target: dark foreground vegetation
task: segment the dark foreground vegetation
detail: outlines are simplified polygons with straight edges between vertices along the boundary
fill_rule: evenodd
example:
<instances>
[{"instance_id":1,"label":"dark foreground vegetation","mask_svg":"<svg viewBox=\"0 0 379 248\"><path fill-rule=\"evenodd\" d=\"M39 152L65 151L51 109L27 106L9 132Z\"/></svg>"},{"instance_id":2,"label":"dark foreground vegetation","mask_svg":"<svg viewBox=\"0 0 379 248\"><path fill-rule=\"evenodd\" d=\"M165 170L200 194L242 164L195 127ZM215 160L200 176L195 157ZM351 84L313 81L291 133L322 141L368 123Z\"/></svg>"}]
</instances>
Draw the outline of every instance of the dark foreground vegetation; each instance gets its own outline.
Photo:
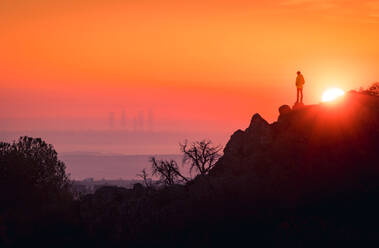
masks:
<instances>
[{"instance_id":1,"label":"dark foreground vegetation","mask_svg":"<svg viewBox=\"0 0 379 248\"><path fill-rule=\"evenodd\" d=\"M379 240L379 97L367 94L350 92L336 102L291 109L288 105L281 106L278 121L270 124L255 113L247 130L239 130L234 133L225 147L223 155L208 170L204 169L193 179L183 178L174 172L179 183L172 181L159 188L148 185L136 184L133 189L113 187L104 187L89 195L74 199L70 191L70 184L64 172L64 165L57 158L54 149L39 139L23 138L13 144L1 143L0 148L0 246L11 247L24 247L32 245L55 247L197 247L243 247L247 246L266 247L375 246ZM156 171L165 163L177 170L178 166L168 161L155 161Z\"/></svg>"}]
</instances>

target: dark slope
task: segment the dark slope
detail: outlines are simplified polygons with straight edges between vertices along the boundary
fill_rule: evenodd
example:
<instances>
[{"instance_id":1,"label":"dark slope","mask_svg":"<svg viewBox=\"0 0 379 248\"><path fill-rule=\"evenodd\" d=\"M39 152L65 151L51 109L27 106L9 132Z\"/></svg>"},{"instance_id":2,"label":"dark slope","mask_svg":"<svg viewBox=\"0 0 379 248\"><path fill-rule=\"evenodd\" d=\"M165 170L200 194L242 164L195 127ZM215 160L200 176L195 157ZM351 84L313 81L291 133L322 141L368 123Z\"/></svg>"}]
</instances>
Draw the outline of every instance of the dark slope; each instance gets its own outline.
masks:
<instances>
[{"instance_id":1,"label":"dark slope","mask_svg":"<svg viewBox=\"0 0 379 248\"><path fill-rule=\"evenodd\" d=\"M142 188L128 190L111 187L105 188L83 199L80 208L82 222L89 234L88 239L95 240L95 244L106 244L153 245L174 247L245 246L291 246L304 247L326 245L332 246L351 245L367 245L379 238L379 167L378 160L379 136L379 98L355 93L349 93L337 102L304 107L292 110L287 107L281 107L281 113L277 122L269 124L257 114L253 116L250 126L245 131L239 130L234 133L225 148L223 157L219 161L209 176L197 178L186 185L178 185L155 191L147 191Z\"/></svg>"},{"instance_id":2,"label":"dark slope","mask_svg":"<svg viewBox=\"0 0 379 248\"><path fill-rule=\"evenodd\" d=\"M379 135L379 98L355 93L349 93L344 97L335 102L303 107L280 115L277 122L269 124L257 114L253 116L250 126L244 131L239 130L233 134L224 151L224 155L219 161L212 173L214 177L226 177L234 175L249 175L260 183L270 187L270 193L275 194L275 191L286 191L294 197L301 197L308 198L307 193L332 192L352 188L370 187L363 183L373 176L377 178L379 170L378 161ZM266 185L271 182L275 185ZM285 200L290 200L284 196Z\"/></svg>"}]
</instances>

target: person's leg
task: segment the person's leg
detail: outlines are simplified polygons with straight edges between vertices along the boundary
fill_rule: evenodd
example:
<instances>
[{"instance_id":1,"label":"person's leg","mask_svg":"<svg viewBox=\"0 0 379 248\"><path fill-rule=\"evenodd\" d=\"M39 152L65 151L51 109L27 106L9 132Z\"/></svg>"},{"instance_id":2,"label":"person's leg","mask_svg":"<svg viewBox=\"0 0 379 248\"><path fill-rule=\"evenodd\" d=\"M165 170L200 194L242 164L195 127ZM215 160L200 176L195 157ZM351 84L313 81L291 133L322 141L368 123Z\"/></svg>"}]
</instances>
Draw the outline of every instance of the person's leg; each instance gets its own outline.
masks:
<instances>
[{"instance_id":1,"label":"person's leg","mask_svg":"<svg viewBox=\"0 0 379 248\"><path fill-rule=\"evenodd\" d=\"M301 99L301 103L303 103L303 88L301 88L300 91Z\"/></svg>"},{"instance_id":2,"label":"person's leg","mask_svg":"<svg viewBox=\"0 0 379 248\"><path fill-rule=\"evenodd\" d=\"M299 93L300 89L298 87L297 90L297 101L295 102L299 102Z\"/></svg>"}]
</instances>

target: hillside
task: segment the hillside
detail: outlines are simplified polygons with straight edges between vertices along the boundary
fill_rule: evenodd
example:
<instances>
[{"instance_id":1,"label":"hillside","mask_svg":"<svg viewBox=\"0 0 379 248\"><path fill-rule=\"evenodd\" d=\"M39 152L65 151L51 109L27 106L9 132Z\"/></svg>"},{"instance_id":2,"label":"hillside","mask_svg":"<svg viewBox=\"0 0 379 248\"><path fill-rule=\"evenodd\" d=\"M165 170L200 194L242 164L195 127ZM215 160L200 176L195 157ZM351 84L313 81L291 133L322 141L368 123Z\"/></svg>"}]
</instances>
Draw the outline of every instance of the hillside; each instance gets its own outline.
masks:
<instances>
[{"instance_id":1,"label":"hillside","mask_svg":"<svg viewBox=\"0 0 379 248\"><path fill-rule=\"evenodd\" d=\"M348 187L367 187L361 183L372 176L378 176L379 170L377 152L379 145L379 98L351 92L341 99L335 102L302 107L291 111L289 106L282 106L278 121L271 124L267 123L258 113L253 116L250 125L245 131L239 130L234 133L225 148L224 155L219 161L213 173L213 177L225 177L243 175L247 175L259 185L267 187L271 194L291 194L291 198L287 196L283 197L285 201L292 199L299 203L300 198L307 198L307 194L313 192L312 197L322 192L329 192L342 190Z\"/></svg>"},{"instance_id":2,"label":"hillside","mask_svg":"<svg viewBox=\"0 0 379 248\"><path fill-rule=\"evenodd\" d=\"M178 247L254 245L277 246L307 246L354 244L361 245L363 241L368 244L379 237L379 215L377 211L379 204L379 170L377 154L379 146L379 98L351 92L335 102L320 104L293 109L288 106L280 106L280 114L276 122L269 124L258 114L254 115L248 128L234 133L225 147L224 154L208 176L199 176L186 185L177 185L158 190L148 190L138 185L132 190L110 187L100 189L93 195L86 196L80 203L80 215L90 240L97 239L96 244L114 242L114 244L159 245Z\"/></svg>"},{"instance_id":3,"label":"hillside","mask_svg":"<svg viewBox=\"0 0 379 248\"><path fill-rule=\"evenodd\" d=\"M0 194L0 247L23 247L31 245L41 247L241 247L249 246L268 247L372 246L379 238L379 165L378 161L379 139L379 97L350 92L337 101L293 108L286 105L280 106L278 120L270 124L258 114L254 114L248 127L244 130L238 130L232 134L224 149L223 155L207 175L197 177L188 183L157 188L147 188L137 183L130 189L113 186L101 187L94 192L74 201L64 170L64 164L58 160L56 151L39 138L21 137L17 144L0 143Z\"/></svg>"}]
</instances>

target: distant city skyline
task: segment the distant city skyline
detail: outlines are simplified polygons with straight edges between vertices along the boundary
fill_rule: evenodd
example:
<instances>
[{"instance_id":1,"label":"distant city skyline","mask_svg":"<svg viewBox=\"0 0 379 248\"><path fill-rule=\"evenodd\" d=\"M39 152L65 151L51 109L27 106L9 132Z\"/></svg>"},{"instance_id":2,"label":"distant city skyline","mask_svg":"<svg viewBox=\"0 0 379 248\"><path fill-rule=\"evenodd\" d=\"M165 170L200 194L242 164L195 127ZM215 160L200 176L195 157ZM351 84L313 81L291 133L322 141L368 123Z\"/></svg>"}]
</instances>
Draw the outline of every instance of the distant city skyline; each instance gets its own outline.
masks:
<instances>
[{"instance_id":1,"label":"distant city skyline","mask_svg":"<svg viewBox=\"0 0 379 248\"><path fill-rule=\"evenodd\" d=\"M108 119L109 124L108 127L111 131L113 129L118 130L141 131L147 131L152 132L154 129L154 121L153 112L150 108L148 111L140 110L135 115L131 114L127 115L125 110L123 109L120 114L118 117L118 115L115 111L111 112L109 112Z\"/></svg>"}]
</instances>

